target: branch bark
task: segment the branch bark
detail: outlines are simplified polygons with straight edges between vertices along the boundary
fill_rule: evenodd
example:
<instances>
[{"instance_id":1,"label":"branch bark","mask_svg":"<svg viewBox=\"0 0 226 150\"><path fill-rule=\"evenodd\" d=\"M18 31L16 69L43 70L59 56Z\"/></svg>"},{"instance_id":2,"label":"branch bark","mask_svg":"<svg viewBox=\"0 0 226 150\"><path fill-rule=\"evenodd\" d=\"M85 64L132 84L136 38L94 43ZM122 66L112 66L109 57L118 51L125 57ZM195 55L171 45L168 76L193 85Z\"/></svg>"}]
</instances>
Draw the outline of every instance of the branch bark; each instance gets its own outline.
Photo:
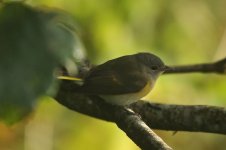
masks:
<instances>
[{"instance_id":1,"label":"branch bark","mask_svg":"<svg viewBox=\"0 0 226 150\"><path fill-rule=\"evenodd\" d=\"M225 124L226 120L226 108L213 106L199 105L171 105L154 103L150 103L143 101L139 101L139 102L132 104L131 107L135 112L141 116L142 116L142 119L146 122L148 126L154 129L170 130L177 131L203 132L213 133L224 134L226 135L226 128Z\"/></svg>"},{"instance_id":2,"label":"branch bark","mask_svg":"<svg viewBox=\"0 0 226 150\"><path fill-rule=\"evenodd\" d=\"M116 109L114 112L116 120L114 121L120 129L122 129L127 135L129 137L143 150L151 150L149 149L158 150L172 150L172 148L167 145L158 135L154 133L144 121L136 114L130 109L126 108L128 109Z\"/></svg>"}]
</instances>

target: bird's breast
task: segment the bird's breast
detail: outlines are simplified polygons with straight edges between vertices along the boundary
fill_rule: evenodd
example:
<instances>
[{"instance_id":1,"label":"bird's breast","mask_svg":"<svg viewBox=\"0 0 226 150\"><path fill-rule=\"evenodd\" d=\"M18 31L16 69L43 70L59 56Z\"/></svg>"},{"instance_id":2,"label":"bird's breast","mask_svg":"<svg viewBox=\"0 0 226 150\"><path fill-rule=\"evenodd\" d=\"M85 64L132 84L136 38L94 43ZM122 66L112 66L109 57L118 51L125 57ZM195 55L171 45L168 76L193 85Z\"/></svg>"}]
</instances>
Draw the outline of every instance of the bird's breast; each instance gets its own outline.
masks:
<instances>
[{"instance_id":1,"label":"bird's breast","mask_svg":"<svg viewBox=\"0 0 226 150\"><path fill-rule=\"evenodd\" d=\"M135 102L139 100L145 96L150 92L154 85L155 84L150 81L139 91L134 93L129 93L117 95L101 95L101 96L106 102L117 105L128 105Z\"/></svg>"}]
</instances>

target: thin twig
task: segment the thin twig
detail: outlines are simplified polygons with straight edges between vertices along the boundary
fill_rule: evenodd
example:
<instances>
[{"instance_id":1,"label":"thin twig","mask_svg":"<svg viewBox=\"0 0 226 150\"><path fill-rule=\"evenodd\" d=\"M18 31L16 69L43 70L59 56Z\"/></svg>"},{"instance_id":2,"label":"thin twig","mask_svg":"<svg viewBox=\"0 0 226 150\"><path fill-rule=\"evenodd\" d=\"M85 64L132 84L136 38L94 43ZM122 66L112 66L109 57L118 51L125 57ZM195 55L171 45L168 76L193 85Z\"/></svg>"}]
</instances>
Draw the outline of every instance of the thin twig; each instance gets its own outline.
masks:
<instances>
[{"instance_id":1,"label":"thin twig","mask_svg":"<svg viewBox=\"0 0 226 150\"><path fill-rule=\"evenodd\" d=\"M181 73L192 73L196 72L205 73L215 73L222 74L226 73L226 58L223 59L214 63L207 63L191 65L177 66L170 66L168 70L164 72L164 74Z\"/></svg>"}]
</instances>

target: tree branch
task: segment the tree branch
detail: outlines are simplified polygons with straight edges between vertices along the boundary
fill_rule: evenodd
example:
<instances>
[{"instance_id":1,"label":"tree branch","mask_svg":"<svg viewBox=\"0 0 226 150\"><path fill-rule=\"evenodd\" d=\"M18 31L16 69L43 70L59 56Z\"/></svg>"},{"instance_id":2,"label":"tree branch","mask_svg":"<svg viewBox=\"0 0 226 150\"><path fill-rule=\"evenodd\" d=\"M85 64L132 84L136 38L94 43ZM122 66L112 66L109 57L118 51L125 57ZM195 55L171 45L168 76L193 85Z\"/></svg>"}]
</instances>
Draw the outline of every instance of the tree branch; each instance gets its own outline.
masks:
<instances>
[{"instance_id":1,"label":"tree branch","mask_svg":"<svg viewBox=\"0 0 226 150\"><path fill-rule=\"evenodd\" d=\"M143 150L151 150L149 149L158 150L173 150L157 135L146 125L144 121L142 121L140 117L131 110L129 109L115 109L114 113L112 113L116 115L112 116L112 117L116 119L114 122L116 123L118 127L124 131L127 135L129 137Z\"/></svg>"},{"instance_id":2,"label":"tree branch","mask_svg":"<svg viewBox=\"0 0 226 150\"><path fill-rule=\"evenodd\" d=\"M150 103L143 101L139 101L139 102L132 104L131 107L136 113L138 113L147 124L149 126L152 128L157 129L167 130L180 131L205 132L212 133L226 134L226 128L225 124L226 120L226 108L213 106L197 105L171 105L154 103Z\"/></svg>"},{"instance_id":3,"label":"tree branch","mask_svg":"<svg viewBox=\"0 0 226 150\"><path fill-rule=\"evenodd\" d=\"M58 93L56 97L56 100L61 104L72 110L97 118L107 121L115 122L120 129L121 129L143 150L157 149L162 150L171 150L171 148L146 125L137 114L134 113L131 109L123 107L117 106L112 105L104 102L103 100L96 96L88 96L74 93L72 89L76 85L69 82L62 82L61 86Z\"/></svg>"},{"instance_id":4,"label":"tree branch","mask_svg":"<svg viewBox=\"0 0 226 150\"><path fill-rule=\"evenodd\" d=\"M226 128L225 124L226 120L226 108L213 106L197 105L171 105L167 104L151 103L141 100L129 106L136 113L147 123L149 127L156 129L168 130L177 131L189 131L204 132L224 134L226 135ZM72 90L74 85L71 83L62 82L62 85L56 97L56 100L63 105L73 110L96 118L108 121L115 122L116 119L111 116L116 117L121 115L116 114L120 107L114 106L106 103L101 99L95 96L89 97L79 94L74 93Z\"/></svg>"},{"instance_id":5,"label":"tree branch","mask_svg":"<svg viewBox=\"0 0 226 150\"><path fill-rule=\"evenodd\" d=\"M173 105L162 104L152 103L146 102L141 100L131 105L130 108L131 109L118 106L111 105L105 102L97 96L90 96L74 93L73 89L76 85L70 82L64 81L62 83L56 98L58 102L70 109L93 117L107 121L115 122L121 130L122 129L142 150L150 149L154 149L167 150L172 149L161 140L149 127L156 129L168 130L177 131L188 131L218 133L222 134L226 134L226 128L225 124L226 120L226 109L221 107L207 106L195 106Z\"/></svg>"},{"instance_id":6,"label":"tree branch","mask_svg":"<svg viewBox=\"0 0 226 150\"><path fill-rule=\"evenodd\" d=\"M207 63L191 65L177 66L170 66L168 70L164 72L164 74L181 73L192 73L196 72L205 73L212 73L225 74L226 72L226 58L223 59L214 63Z\"/></svg>"}]
</instances>

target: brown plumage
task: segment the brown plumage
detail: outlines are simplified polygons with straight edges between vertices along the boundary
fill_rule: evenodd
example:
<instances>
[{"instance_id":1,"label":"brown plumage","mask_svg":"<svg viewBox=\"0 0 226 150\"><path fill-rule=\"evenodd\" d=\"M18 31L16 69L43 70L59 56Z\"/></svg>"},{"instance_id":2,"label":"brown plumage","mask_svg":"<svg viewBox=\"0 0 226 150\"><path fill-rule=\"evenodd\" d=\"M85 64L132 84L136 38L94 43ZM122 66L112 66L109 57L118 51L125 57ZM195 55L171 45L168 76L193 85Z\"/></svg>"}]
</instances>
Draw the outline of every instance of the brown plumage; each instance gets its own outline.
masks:
<instances>
[{"instance_id":1,"label":"brown plumage","mask_svg":"<svg viewBox=\"0 0 226 150\"><path fill-rule=\"evenodd\" d=\"M150 76L146 73L146 69L144 69L144 65L150 65L151 68L151 64L148 64L149 58L154 56L153 54L145 53L137 53L139 54L132 55L128 55L124 56L111 60L108 61L92 69L91 70L85 78L84 80L84 84L79 88L78 88L77 92L82 92L92 94L105 94L103 95L112 94L110 95L119 94L132 93L137 92L144 88L147 83L150 79ZM157 59L157 62L161 65L160 67L164 66L160 59ZM145 61L145 63L142 62Z\"/></svg>"}]
</instances>

